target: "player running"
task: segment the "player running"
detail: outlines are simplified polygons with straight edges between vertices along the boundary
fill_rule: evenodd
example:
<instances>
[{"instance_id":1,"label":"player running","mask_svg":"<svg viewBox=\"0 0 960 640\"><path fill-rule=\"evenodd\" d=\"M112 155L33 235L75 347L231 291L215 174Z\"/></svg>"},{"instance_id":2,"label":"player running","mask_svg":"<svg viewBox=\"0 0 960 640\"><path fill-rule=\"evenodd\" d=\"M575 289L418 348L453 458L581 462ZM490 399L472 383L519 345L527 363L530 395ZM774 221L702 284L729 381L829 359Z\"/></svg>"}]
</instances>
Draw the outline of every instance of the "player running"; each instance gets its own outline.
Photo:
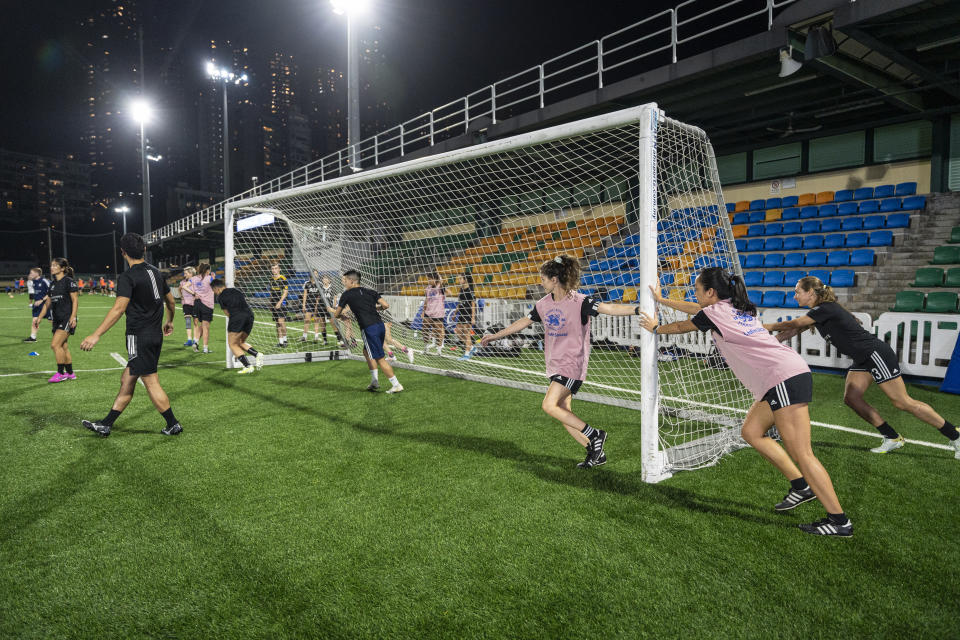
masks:
<instances>
[{"instance_id":1,"label":"player running","mask_svg":"<svg viewBox=\"0 0 960 640\"><path fill-rule=\"evenodd\" d=\"M528 314L497 333L485 335L480 342L482 346L523 330L535 322L543 323L545 335L544 342L546 374L550 382L542 404L543 411L560 422L571 436L586 449L586 458L576 467L586 469L604 464L608 459L603 448L607 435L605 431L592 427L572 412L571 405L572 397L577 393L586 377L590 352L591 318L601 314L620 316L635 314L634 306L606 303L578 292L581 267L576 259L563 254L541 265L541 284L546 293Z\"/></svg>"},{"instance_id":2,"label":"player running","mask_svg":"<svg viewBox=\"0 0 960 640\"><path fill-rule=\"evenodd\" d=\"M228 345L234 357L240 361L243 367L238 374L249 374L261 369L263 364L263 356L246 341L254 326L254 315L242 292L235 288L227 288L223 280L216 279L211 282L211 287L218 297L221 308L228 319ZM255 363L251 365L246 354L255 357Z\"/></svg>"},{"instance_id":3,"label":"player running","mask_svg":"<svg viewBox=\"0 0 960 640\"><path fill-rule=\"evenodd\" d=\"M70 336L76 332L79 292L77 283L73 278L74 272L65 258L55 258L51 263L51 273L54 280L47 293L39 313L33 320L33 329L38 330L41 319L50 315L52 322L52 333L51 348L54 352L57 364L57 373L47 380L52 384L76 379L72 365L72 358L67 342Z\"/></svg>"},{"instance_id":4,"label":"player running","mask_svg":"<svg viewBox=\"0 0 960 640\"><path fill-rule=\"evenodd\" d=\"M29 281L32 285L31 312L32 317L31 324L31 333L29 337L24 339L23 342L37 342L37 329L32 320L39 317L50 286L50 281L43 277L42 269L39 267L35 267L30 270L29 276Z\"/></svg>"},{"instance_id":5,"label":"player running","mask_svg":"<svg viewBox=\"0 0 960 640\"><path fill-rule=\"evenodd\" d=\"M873 381L889 399L895 408L907 412L937 429L950 441L955 451L954 457L960 461L960 434L955 426L943 418L929 405L910 396L902 379L900 365L896 354L890 346L863 328L855 317L836 301L836 296L832 289L814 276L808 276L799 280L794 290L799 306L812 308L806 315L787 321L764 325L769 331L778 331L777 340L788 340L803 331L817 327L819 333L841 353L853 359L854 363L847 371L843 401L862 418L878 430L883 437L880 445L870 450L874 453L884 454L904 447L905 440L863 396Z\"/></svg>"},{"instance_id":6,"label":"player running","mask_svg":"<svg viewBox=\"0 0 960 640\"><path fill-rule=\"evenodd\" d=\"M287 345L286 319L287 320L286 312L283 307L287 298L289 289L286 277L282 275L279 263L274 263L271 267L272 279L270 285L270 306L272 317L276 324L276 330L278 341L276 348L285 348Z\"/></svg>"},{"instance_id":7,"label":"player running","mask_svg":"<svg viewBox=\"0 0 960 640\"><path fill-rule=\"evenodd\" d=\"M102 336L125 314L128 361L121 378L121 386L111 409L106 417L98 421L82 420L83 426L103 437L109 436L114 423L132 399L138 379L142 380L150 399L166 421L166 427L160 431L165 435L179 435L183 429L174 416L169 400L159 381L158 362L164 337L172 334L174 330L175 301L167 283L157 268L144 262L145 242L139 234L129 233L121 237L120 248L128 267L119 277L115 303L95 332L82 341L81 350L91 351ZM164 322L164 308L167 316Z\"/></svg>"},{"instance_id":8,"label":"player running","mask_svg":"<svg viewBox=\"0 0 960 640\"><path fill-rule=\"evenodd\" d=\"M760 323L755 305L749 301L742 277L730 275L721 268L714 267L703 270L694 282L697 303L663 298L658 288L650 288L657 303L687 314L693 318L660 326L653 317L639 311L642 327L657 334L679 334L697 331L711 331L714 343L734 374L755 398L742 426L742 437L788 479L791 487L785 498L773 508L784 512L816 497L827 510L827 518L798 527L809 534L849 537L853 536L853 525L840 505L828 473L812 451L808 405L812 398L813 384L809 366L797 352L776 340ZM765 435L774 424L779 432L785 447Z\"/></svg>"}]
</instances>

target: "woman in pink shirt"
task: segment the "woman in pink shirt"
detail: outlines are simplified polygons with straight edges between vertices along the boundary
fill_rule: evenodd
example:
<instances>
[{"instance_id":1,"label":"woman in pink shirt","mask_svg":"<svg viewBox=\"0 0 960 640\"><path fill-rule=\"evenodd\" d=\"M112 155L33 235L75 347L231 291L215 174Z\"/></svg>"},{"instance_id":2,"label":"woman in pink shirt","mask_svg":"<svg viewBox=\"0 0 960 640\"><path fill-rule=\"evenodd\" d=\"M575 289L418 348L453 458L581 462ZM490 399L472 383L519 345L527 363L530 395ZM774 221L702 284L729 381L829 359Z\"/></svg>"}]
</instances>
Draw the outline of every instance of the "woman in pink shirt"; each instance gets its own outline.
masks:
<instances>
[{"instance_id":1,"label":"woman in pink shirt","mask_svg":"<svg viewBox=\"0 0 960 640\"><path fill-rule=\"evenodd\" d=\"M438 273L435 269L428 277L428 285L425 290L424 309L422 318L423 322L423 338L425 343L430 338L430 343L425 346L424 353L428 353L432 347L436 348L437 355L442 354L444 344L445 332L444 322L445 314L445 297L443 285Z\"/></svg>"},{"instance_id":2,"label":"woman in pink shirt","mask_svg":"<svg viewBox=\"0 0 960 640\"><path fill-rule=\"evenodd\" d=\"M194 308L195 292L191 283L191 279L195 274L195 270L191 267L186 267L183 272L183 278L179 285L179 290L181 295L182 309L186 327L187 341L184 346L193 346L192 322L194 313Z\"/></svg>"},{"instance_id":3,"label":"woman in pink shirt","mask_svg":"<svg viewBox=\"0 0 960 640\"><path fill-rule=\"evenodd\" d=\"M198 341L202 338L203 348L203 353L210 353L208 348L210 325L213 318L213 310L215 299L211 284L213 277L210 273L210 264L202 263L197 266L197 274L190 280L195 293L194 308L194 316L197 320L197 326L195 330L194 351L198 350Z\"/></svg>"},{"instance_id":4,"label":"woman in pink shirt","mask_svg":"<svg viewBox=\"0 0 960 640\"><path fill-rule=\"evenodd\" d=\"M650 287L657 303L691 315L690 319L661 326L645 313L640 313L641 325L647 330L660 334L677 334L711 330L714 343L734 374L754 396L755 401L747 413L742 429L742 437L790 481L791 488L783 501L774 506L777 511L786 511L817 497L826 509L829 517L810 524L800 524L800 529L810 534L852 537L853 529L837 498L829 475L812 451L808 405L812 397L812 377L808 365L796 351L781 343L765 329L756 316L756 307L750 301L742 278L715 267L703 270L695 281L696 303L663 298L655 287ZM765 435L774 424L780 433L784 447Z\"/></svg>"},{"instance_id":5,"label":"woman in pink shirt","mask_svg":"<svg viewBox=\"0 0 960 640\"><path fill-rule=\"evenodd\" d=\"M576 291L580 278L580 266L577 260L568 256L559 256L541 266L541 283L546 293L526 317L519 319L503 330L483 337L480 344L485 347L494 341L525 329L535 322L543 323L546 373L550 383L542 403L544 412L561 422L571 436L586 449L586 459L576 466L585 469L604 464L606 457L603 447L607 433L592 427L573 413L571 409L572 396L578 391L586 377L589 359L591 318L601 314L623 316L635 314L639 307L605 303Z\"/></svg>"}]
</instances>

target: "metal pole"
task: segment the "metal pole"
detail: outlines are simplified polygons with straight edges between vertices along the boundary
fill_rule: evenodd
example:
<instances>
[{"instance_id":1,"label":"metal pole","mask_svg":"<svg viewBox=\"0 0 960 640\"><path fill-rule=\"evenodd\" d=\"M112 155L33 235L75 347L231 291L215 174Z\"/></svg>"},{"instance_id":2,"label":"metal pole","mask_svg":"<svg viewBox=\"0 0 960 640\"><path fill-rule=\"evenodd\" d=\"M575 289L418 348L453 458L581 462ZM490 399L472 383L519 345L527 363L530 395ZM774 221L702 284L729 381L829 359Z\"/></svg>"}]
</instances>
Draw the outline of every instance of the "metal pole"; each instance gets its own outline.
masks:
<instances>
[{"instance_id":1,"label":"metal pole","mask_svg":"<svg viewBox=\"0 0 960 640\"><path fill-rule=\"evenodd\" d=\"M353 171L359 170L358 151L360 134L359 111L359 57L357 51L357 43L354 23L348 11L347 16L347 32L348 66L347 78L348 88L348 144L350 148L350 166Z\"/></svg>"},{"instance_id":2,"label":"metal pole","mask_svg":"<svg viewBox=\"0 0 960 640\"><path fill-rule=\"evenodd\" d=\"M67 217L65 205L63 197L61 197L61 207L63 218L63 226L62 230L63 236L63 258L67 260Z\"/></svg>"},{"instance_id":3,"label":"metal pole","mask_svg":"<svg viewBox=\"0 0 960 640\"><path fill-rule=\"evenodd\" d=\"M143 221L144 235L150 234L151 229L150 194L149 169L149 164L147 158L145 132L145 122L141 119L140 135L141 133L141 146L143 187L142 201Z\"/></svg>"},{"instance_id":4,"label":"metal pole","mask_svg":"<svg viewBox=\"0 0 960 640\"><path fill-rule=\"evenodd\" d=\"M52 237L51 228L49 225L47 229L48 243L47 241L48 247L48 264L52 263L53 256L52 253Z\"/></svg>"},{"instance_id":5,"label":"metal pole","mask_svg":"<svg viewBox=\"0 0 960 640\"><path fill-rule=\"evenodd\" d=\"M116 234L114 229L111 233L113 244L113 251L114 273L115 278L118 273L117 253L116 242Z\"/></svg>"},{"instance_id":6,"label":"metal pole","mask_svg":"<svg viewBox=\"0 0 960 640\"><path fill-rule=\"evenodd\" d=\"M228 113L227 78L225 77L223 81L223 142L224 170L223 182L224 188L223 193L224 201L230 197L230 188L229 184L230 180L229 158L230 152L229 136Z\"/></svg>"},{"instance_id":7,"label":"metal pole","mask_svg":"<svg viewBox=\"0 0 960 640\"><path fill-rule=\"evenodd\" d=\"M127 235L126 215L127 211L123 211L122 213L123 225L123 235Z\"/></svg>"}]
</instances>

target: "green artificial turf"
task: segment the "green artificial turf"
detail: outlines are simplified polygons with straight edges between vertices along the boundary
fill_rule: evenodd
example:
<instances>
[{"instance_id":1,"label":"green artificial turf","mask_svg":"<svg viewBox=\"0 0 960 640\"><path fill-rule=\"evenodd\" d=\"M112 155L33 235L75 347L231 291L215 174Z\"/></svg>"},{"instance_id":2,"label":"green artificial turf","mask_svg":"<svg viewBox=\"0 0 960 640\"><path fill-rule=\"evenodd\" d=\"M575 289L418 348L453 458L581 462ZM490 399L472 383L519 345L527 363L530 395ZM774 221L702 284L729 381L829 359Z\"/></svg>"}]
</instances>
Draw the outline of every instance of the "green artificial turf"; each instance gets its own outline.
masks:
<instances>
[{"instance_id":1,"label":"green artificial turf","mask_svg":"<svg viewBox=\"0 0 960 640\"><path fill-rule=\"evenodd\" d=\"M584 455L562 428L542 413L538 394L399 369L406 391L396 396L363 392L369 379L363 362L340 361L270 366L248 377L223 368L223 320L214 321L211 355L194 354L182 346L182 322L163 348L160 377L185 432L175 439L159 435L164 424L141 388L106 440L81 428L80 419L104 417L119 386L120 366L109 353L124 353L122 321L88 354L78 345L103 317L111 299L83 295L78 333L71 341L78 380L50 386L46 381L54 367L47 324L37 345L22 344L29 323L23 297L0 299L0 396L3 408L0 480L0 637L29 638L574 638L581 637L666 638L947 638L960 636L956 493L960 463L949 451L915 445L885 456L868 453L879 438L813 427L814 450L830 472L843 505L855 523L854 539L809 537L794 525L822 517L815 501L782 516L771 509L787 491L786 481L751 449L736 452L711 469L681 473L655 486L640 481L638 412L583 402L572 405L587 421L608 431L608 465L585 472L574 468ZM812 419L869 430L842 402L842 377L816 374ZM867 395L905 436L945 444L937 431L892 408L875 387ZM910 384L910 392L958 422L960 398Z\"/></svg>"}]
</instances>

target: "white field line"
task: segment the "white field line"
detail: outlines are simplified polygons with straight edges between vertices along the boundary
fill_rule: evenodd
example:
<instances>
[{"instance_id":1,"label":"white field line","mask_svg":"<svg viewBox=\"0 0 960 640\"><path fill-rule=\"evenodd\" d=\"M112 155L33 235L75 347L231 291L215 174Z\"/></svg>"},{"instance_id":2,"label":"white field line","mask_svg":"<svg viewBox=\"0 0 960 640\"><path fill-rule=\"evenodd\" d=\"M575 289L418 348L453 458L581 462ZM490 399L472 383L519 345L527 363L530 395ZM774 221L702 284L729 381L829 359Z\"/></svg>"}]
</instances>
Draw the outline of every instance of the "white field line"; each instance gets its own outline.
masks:
<instances>
[{"instance_id":1,"label":"white field line","mask_svg":"<svg viewBox=\"0 0 960 640\"><path fill-rule=\"evenodd\" d=\"M125 370L127 362L119 353L115 352L111 352L110 354L112 358L122 365ZM138 377L138 381L141 385L145 387L142 378Z\"/></svg>"},{"instance_id":2,"label":"white field line","mask_svg":"<svg viewBox=\"0 0 960 640\"><path fill-rule=\"evenodd\" d=\"M175 364L163 364L157 365L161 368L173 368L191 366L207 366L214 365L223 367L223 362L203 362ZM24 372L0 374L0 378L11 377L19 377L35 375L43 375L57 373L53 370L44 371ZM116 367L89 369L74 369L74 373L120 371L126 368L126 362L122 361L124 366L120 367Z\"/></svg>"}]
</instances>

